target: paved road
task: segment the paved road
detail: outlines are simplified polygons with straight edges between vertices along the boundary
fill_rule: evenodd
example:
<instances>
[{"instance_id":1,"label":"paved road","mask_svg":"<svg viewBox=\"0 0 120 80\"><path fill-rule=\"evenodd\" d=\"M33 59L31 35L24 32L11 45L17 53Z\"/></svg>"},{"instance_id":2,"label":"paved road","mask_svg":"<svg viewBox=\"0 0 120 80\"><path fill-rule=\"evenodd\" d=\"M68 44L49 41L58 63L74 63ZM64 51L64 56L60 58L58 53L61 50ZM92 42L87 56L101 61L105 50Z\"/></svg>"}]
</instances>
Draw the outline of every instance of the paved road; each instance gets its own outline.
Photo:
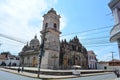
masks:
<instances>
[{"instance_id":1,"label":"paved road","mask_svg":"<svg viewBox=\"0 0 120 80\"><path fill-rule=\"evenodd\" d=\"M67 79L65 80L120 80L120 79L116 79L116 75L114 73L112 74L107 74L94 76L84 77L79 78Z\"/></svg>"},{"instance_id":2,"label":"paved road","mask_svg":"<svg viewBox=\"0 0 120 80\"><path fill-rule=\"evenodd\" d=\"M40 79L35 78L37 79L34 78L31 78L23 76L10 73L2 71L0 71L0 80L42 80ZM120 79L114 79L117 77L113 74L106 74L104 75L100 75L94 76L84 77L76 78L68 79L64 79L65 80L120 80ZM57 78L56 80L58 80ZM55 79L54 78L54 80L55 80ZM63 80L63 79L62 79L62 80Z\"/></svg>"},{"instance_id":3,"label":"paved road","mask_svg":"<svg viewBox=\"0 0 120 80\"><path fill-rule=\"evenodd\" d=\"M0 80L42 80L40 79L31 78L23 76L10 73L2 71L0 71Z\"/></svg>"}]
</instances>

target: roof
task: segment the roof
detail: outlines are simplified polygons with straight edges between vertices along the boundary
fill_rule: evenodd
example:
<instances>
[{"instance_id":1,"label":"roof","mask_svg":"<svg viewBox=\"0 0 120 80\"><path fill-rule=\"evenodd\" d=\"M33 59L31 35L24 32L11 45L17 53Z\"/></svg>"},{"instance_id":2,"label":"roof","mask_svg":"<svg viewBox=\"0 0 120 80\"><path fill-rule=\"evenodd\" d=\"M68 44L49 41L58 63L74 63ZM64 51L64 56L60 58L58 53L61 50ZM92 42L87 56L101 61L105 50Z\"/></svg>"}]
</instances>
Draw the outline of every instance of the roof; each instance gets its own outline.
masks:
<instances>
[{"instance_id":1,"label":"roof","mask_svg":"<svg viewBox=\"0 0 120 80\"><path fill-rule=\"evenodd\" d=\"M91 50L86 52L89 54L91 54L95 55L94 51Z\"/></svg>"},{"instance_id":2,"label":"roof","mask_svg":"<svg viewBox=\"0 0 120 80\"><path fill-rule=\"evenodd\" d=\"M120 60L116 59L112 59L114 60L106 61L101 61L97 63L99 63L103 64L113 62L120 62Z\"/></svg>"},{"instance_id":3,"label":"roof","mask_svg":"<svg viewBox=\"0 0 120 80\"><path fill-rule=\"evenodd\" d=\"M112 60L108 62L120 62L120 60L116 59L112 59Z\"/></svg>"}]
</instances>

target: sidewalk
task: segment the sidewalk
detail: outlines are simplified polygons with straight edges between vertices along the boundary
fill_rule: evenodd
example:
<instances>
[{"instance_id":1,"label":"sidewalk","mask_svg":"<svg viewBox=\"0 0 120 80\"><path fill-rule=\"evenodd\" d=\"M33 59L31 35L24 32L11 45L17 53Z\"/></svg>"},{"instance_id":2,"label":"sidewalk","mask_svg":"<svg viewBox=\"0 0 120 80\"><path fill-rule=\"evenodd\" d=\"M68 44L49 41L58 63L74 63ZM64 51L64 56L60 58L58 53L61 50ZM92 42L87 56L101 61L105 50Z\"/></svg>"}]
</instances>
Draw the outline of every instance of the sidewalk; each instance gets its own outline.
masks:
<instances>
[{"instance_id":1,"label":"sidewalk","mask_svg":"<svg viewBox=\"0 0 120 80\"><path fill-rule=\"evenodd\" d=\"M47 78L52 79L60 79L73 78L83 77L92 76L101 75L105 74L109 74L111 72L103 72L105 73L100 73L86 74L81 74L80 76L72 75L58 75L60 76L54 75L46 75L40 74L40 78L43 79L49 79ZM0 68L0 70L12 73L19 75L25 76L33 78L37 78L38 75L34 73L25 72L23 71L24 72L19 72L19 74L17 70L6 69L4 68ZM117 79L114 80L120 80L118 77Z\"/></svg>"},{"instance_id":2,"label":"sidewalk","mask_svg":"<svg viewBox=\"0 0 120 80\"><path fill-rule=\"evenodd\" d=\"M0 70L12 73L19 75L20 75L33 78L37 78L37 74L33 73L24 72L23 70L23 72L19 72L19 73L15 70L6 69L2 68L0 68ZM45 75L41 74L43 75L40 74L40 78L43 79L48 79L46 78L53 79L59 79L72 78L76 78L78 76L72 75L66 75L68 76L64 75L66 76L61 76L49 75Z\"/></svg>"},{"instance_id":3,"label":"sidewalk","mask_svg":"<svg viewBox=\"0 0 120 80\"><path fill-rule=\"evenodd\" d=\"M113 79L116 80L120 80L120 78L115 78L117 79Z\"/></svg>"}]
</instances>

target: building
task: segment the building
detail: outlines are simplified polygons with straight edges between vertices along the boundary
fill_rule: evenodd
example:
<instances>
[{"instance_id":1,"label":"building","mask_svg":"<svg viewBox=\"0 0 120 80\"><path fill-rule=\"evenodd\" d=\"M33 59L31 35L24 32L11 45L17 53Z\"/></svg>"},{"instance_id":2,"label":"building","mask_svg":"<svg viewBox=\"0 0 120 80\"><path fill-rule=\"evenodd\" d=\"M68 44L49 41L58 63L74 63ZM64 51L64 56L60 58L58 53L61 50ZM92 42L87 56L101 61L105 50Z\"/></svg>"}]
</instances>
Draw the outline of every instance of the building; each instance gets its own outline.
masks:
<instances>
[{"instance_id":1,"label":"building","mask_svg":"<svg viewBox=\"0 0 120 80\"><path fill-rule=\"evenodd\" d=\"M19 53L21 66L35 67L38 65L38 57L40 44L38 38L37 40L37 36L35 36L34 39L31 40L29 45L28 42L23 48L21 52Z\"/></svg>"},{"instance_id":2,"label":"building","mask_svg":"<svg viewBox=\"0 0 120 80\"><path fill-rule=\"evenodd\" d=\"M7 59L8 59L6 55L0 55L0 65L2 66L6 66L7 64L6 63Z\"/></svg>"},{"instance_id":3,"label":"building","mask_svg":"<svg viewBox=\"0 0 120 80\"><path fill-rule=\"evenodd\" d=\"M44 14L43 19L43 26L41 31L41 44L40 44L38 39L36 35L35 38L30 41L30 44L25 45L22 50L19 54L22 67L23 66L30 66L37 67L39 64L39 56L42 55L41 66L41 68L48 69L52 69L67 68L71 68L71 66L75 65L79 65L83 68L87 68L87 51L85 47L83 47L81 43L80 43L78 38L76 37L68 43L69 42L64 41L60 42L60 33L61 35L60 28L60 14L59 16L53 8L46 13L48 14ZM38 55L42 49L42 47L44 48L43 52L45 53L43 54Z\"/></svg>"},{"instance_id":4,"label":"building","mask_svg":"<svg viewBox=\"0 0 120 80\"><path fill-rule=\"evenodd\" d=\"M119 53L119 58L120 56L120 0L111 0L109 4L110 9L111 9L115 20L115 24L111 30L110 35L111 36L110 39L111 42L117 42L118 43Z\"/></svg>"},{"instance_id":5,"label":"building","mask_svg":"<svg viewBox=\"0 0 120 80\"><path fill-rule=\"evenodd\" d=\"M45 34L44 50L44 53L45 51L43 58L42 56L41 68L58 69L59 67L59 59L60 45L60 33L61 35L60 28L60 14L59 16L53 8L50 8L52 9L48 11L46 15L45 13L43 17L44 18L43 23L42 32L41 30L42 38L41 36L42 40L41 43L43 40L44 34ZM47 33L44 33L45 31Z\"/></svg>"},{"instance_id":6,"label":"building","mask_svg":"<svg viewBox=\"0 0 120 80\"><path fill-rule=\"evenodd\" d=\"M120 60L114 59L110 61L105 61L107 62L103 61L97 63L97 68L100 69L113 70L119 70L120 68Z\"/></svg>"},{"instance_id":7,"label":"building","mask_svg":"<svg viewBox=\"0 0 120 80\"><path fill-rule=\"evenodd\" d=\"M69 69L73 67L71 66L78 65L76 66L81 66L81 68L85 68L84 69L88 67L87 52L86 48L82 46L81 42L80 44L78 37L77 39L77 36L75 37L71 40L68 42L65 40L63 41L62 39L62 42L60 44L60 64L61 68L65 69Z\"/></svg>"},{"instance_id":8,"label":"building","mask_svg":"<svg viewBox=\"0 0 120 80\"><path fill-rule=\"evenodd\" d=\"M88 54L88 68L91 69L97 69L97 59L95 54L92 50L87 52Z\"/></svg>"},{"instance_id":9,"label":"building","mask_svg":"<svg viewBox=\"0 0 120 80\"><path fill-rule=\"evenodd\" d=\"M3 66L19 66L20 65L20 61L18 56L12 55L6 52L2 52L4 53L0 54L0 65Z\"/></svg>"},{"instance_id":10,"label":"building","mask_svg":"<svg viewBox=\"0 0 120 80\"><path fill-rule=\"evenodd\" d=\"M45 68L49 69L47 68L51 69L55 68L55 69L59 68L59 58L60 46L60 42L59 37L61 32L60 31L60 15L57 15L56 11L53 8L46 13L48 14L44 14L43 19L44 17L42 31L40 31L42 35L41 36L41 45L43 45L43 37L45 37L46 41L45 39L44 46L44 55L42 57L41 68ZM35 38L30 41L30 46L29 44L25 45L21 52L19 54L21 58L21 64L24 66L38 66L38 61L39 61L38 59L40 47L40 45L39 41L35 35ZM43 33L46 31L48 33Z\"/></svg>"}]
</instances>

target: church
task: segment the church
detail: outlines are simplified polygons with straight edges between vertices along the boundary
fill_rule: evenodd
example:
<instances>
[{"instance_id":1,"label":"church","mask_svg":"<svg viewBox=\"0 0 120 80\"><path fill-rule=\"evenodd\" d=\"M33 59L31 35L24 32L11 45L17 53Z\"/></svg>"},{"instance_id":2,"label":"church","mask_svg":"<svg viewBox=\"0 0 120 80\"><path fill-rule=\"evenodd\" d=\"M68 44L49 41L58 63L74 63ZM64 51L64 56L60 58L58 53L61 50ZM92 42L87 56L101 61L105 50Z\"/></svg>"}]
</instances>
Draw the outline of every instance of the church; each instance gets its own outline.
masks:
<instances>
[{"instance_id":1,"label":"church","mask_svg":"<svg viewBox=\"0 0 120 80\"><path fill-rule=\"evenodd\" d=\"M66 39L61 41L60 46L60 62L59 63L61 68L64 69L69 69L73 68L74 64L75 65L79 66L84 69L88 68L88 57L86 48L83 46L82 45L77 37L78 36L75 37L71 40L68 42L67 43Z\"/></svg>"},{"instance_id":2,"label":"church","mask_svg":"<svg viewBox=\"0 0 120 80\"><path fill-rule=\"evenodd\" d=\"M40 30L41 36L41 44L40 43L36 36L31 40L29 44L28 43L24 46L22 50L19 54L20 58L21 66L28 66L37 67L39 62L39 58L40 48L41 50L40 46L43 43L43 37L45 38L44 43L44 55L42 57L41 64L41 68L48 69L58 69L63 68L65 69L72 68L72 66L77 65L81 66L83 68L87 68L87 51L85 47L83 47L81 43L80 43L78 38L76 37L68 42L65 40L60 42L60 33L61 35L60 28L60 14L59 16L53 8L46 13L48 14L44 14L43 17L43 24L41 32Z\"/></svg>"}]
</instances>

